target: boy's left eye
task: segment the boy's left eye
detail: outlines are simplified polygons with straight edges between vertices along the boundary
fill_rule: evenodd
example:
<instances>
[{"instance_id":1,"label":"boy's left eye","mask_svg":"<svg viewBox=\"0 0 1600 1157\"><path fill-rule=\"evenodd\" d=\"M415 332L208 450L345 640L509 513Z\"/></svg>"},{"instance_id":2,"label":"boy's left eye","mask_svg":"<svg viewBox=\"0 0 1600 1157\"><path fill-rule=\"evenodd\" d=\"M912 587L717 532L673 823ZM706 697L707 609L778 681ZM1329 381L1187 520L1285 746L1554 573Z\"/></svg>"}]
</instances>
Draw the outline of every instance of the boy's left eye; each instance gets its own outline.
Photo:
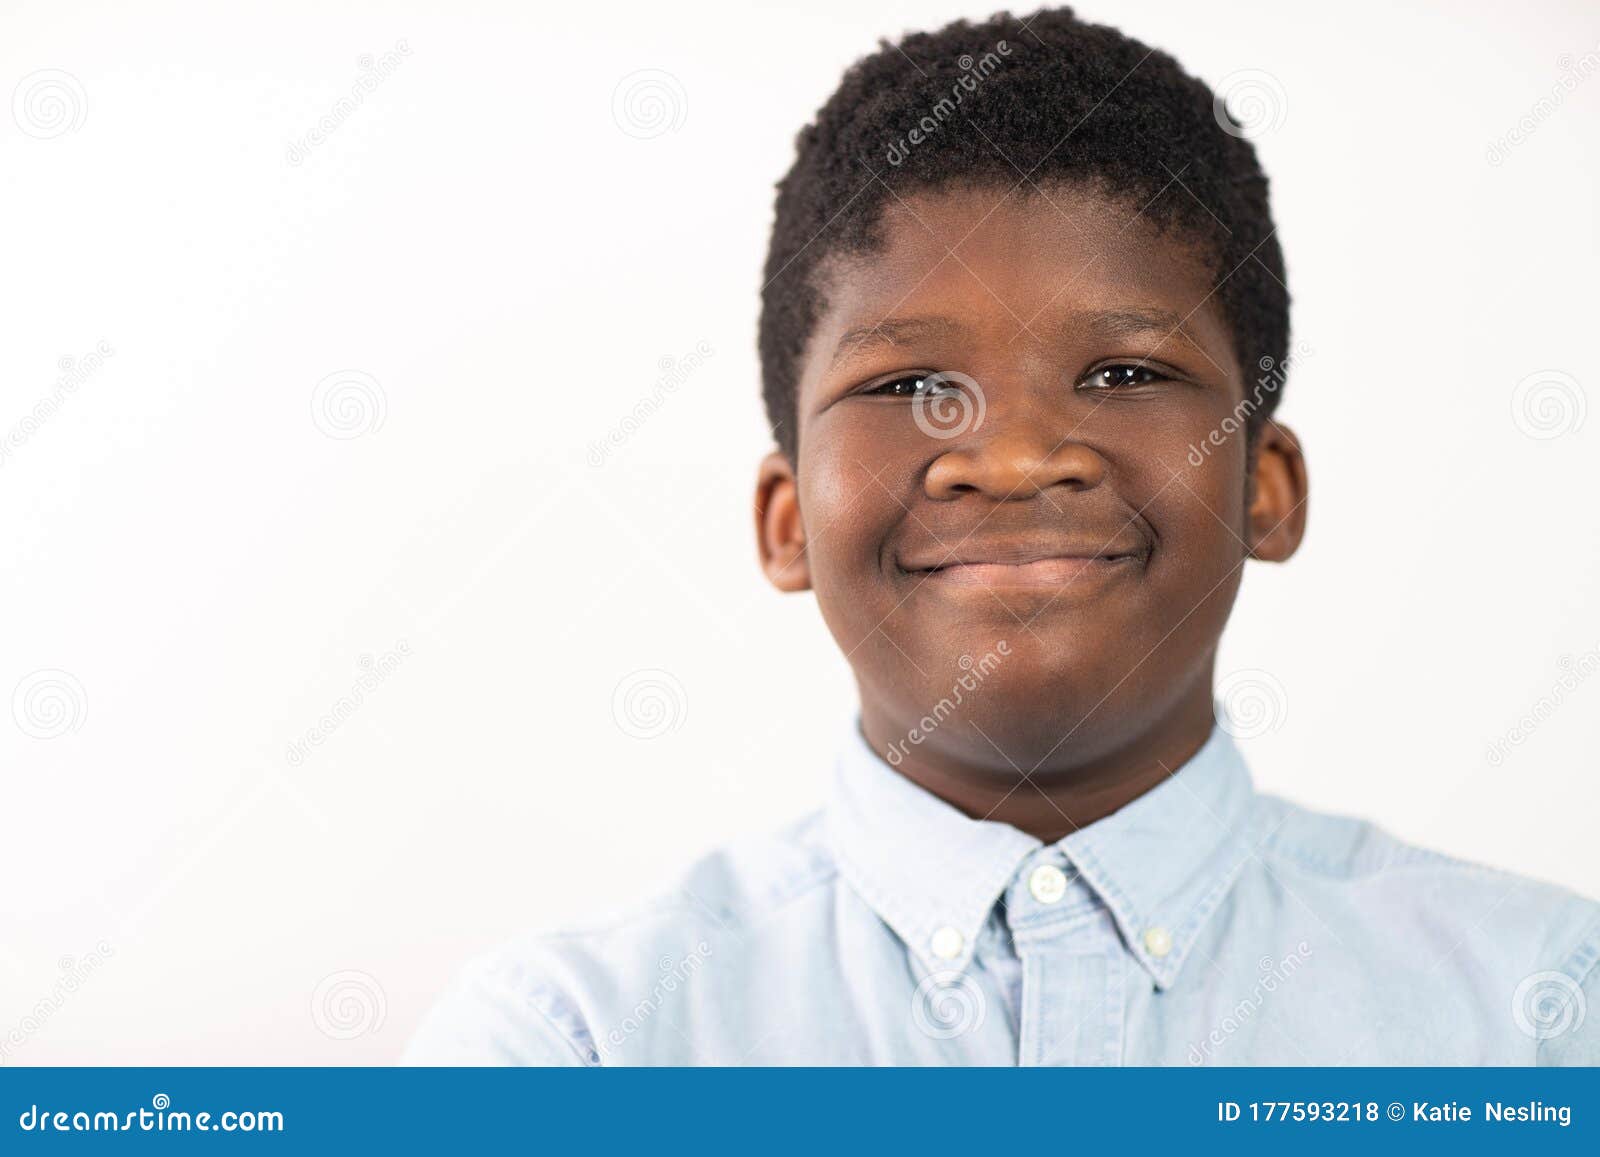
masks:
<instances>
[{"instance_id":1,"label":"boy's left eye","mask_svg":"<svg viewBox=\"0 0 1600 1157\"><path fill-rule=\"evenodd\" d=\"M1080 383L1080 388L1099 390L1122 388L1149 384L1167 379L1167 375L1149 365L1133 363L1107 365L1094 371Z\"/></svg>"},{"instance_id":2,"label":"boy's left eye","mask_svg":"<svg viewBox=\"0 0 1600 1157\"><path fill-rule=\"evenodd\" d=\"M863 394L907 398L923 397L928 398L960 393L959 386L947 380L944 375L932 373L916 373L897 378L862 391Z\"/></svg>"}]
</instances>

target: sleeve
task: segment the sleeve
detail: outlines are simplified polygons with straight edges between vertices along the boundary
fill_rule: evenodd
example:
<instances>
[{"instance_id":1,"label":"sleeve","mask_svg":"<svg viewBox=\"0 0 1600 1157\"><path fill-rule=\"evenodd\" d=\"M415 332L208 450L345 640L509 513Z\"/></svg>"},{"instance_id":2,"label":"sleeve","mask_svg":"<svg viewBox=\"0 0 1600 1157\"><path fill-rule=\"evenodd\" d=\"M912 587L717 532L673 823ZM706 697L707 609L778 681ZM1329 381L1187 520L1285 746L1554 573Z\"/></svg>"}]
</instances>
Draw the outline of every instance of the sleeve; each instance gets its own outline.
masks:
<instances>
[{"instance_id":1,"label":"sleeve","mask_svg":"<svg viewBox=\"0 0 1600 1157\"><path fill-rule=\"evenodd\" d=\"M530 978L525 971L491 957L469 964L430 1010L399 1060L406 1066L586 1066L600 1063L580 1016L553 988Z\"/></svg>"},{"instance_id":2,"label":"sleeve","mask_svg":"<svg viewBox=\"0 0 1600 1157\"><path fill-rule=\"evenodd\" d=\"M1600 924L1596 922L1578 948L1560 970L1549 974L1543 986L1546 998L1542 1013L1528 1018L1540 1036L1538 1062L1541 1066L1600 1066Z\"/></svg>"}]
</instances>

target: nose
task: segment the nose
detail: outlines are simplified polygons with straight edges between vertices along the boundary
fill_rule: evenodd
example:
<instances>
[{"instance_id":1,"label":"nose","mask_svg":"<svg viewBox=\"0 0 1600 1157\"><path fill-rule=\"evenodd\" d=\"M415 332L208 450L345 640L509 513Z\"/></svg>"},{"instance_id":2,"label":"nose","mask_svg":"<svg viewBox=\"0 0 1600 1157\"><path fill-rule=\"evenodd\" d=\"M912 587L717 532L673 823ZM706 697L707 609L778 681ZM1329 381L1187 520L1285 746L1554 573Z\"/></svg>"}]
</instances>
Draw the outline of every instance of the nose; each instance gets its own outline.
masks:
<instances>
[{"instance_id":1,"label":"nose","mask_svg":"<svg viewBox=\"0 0 1600 1157\"><path fill-rule=\"evenodd\" d=\"M1019 416L1003 428L996 425L984 431L980 441L966 441L942 454L929 466L924 479L925 493L934 500L949 500L965 494L980 494L998 501L1029 499L1054 486L1088 491L1106 479L1107 461L1091 447L1073 439L1070 433L1063 438L1031 414Z\"/></svg>"}]
</instances>

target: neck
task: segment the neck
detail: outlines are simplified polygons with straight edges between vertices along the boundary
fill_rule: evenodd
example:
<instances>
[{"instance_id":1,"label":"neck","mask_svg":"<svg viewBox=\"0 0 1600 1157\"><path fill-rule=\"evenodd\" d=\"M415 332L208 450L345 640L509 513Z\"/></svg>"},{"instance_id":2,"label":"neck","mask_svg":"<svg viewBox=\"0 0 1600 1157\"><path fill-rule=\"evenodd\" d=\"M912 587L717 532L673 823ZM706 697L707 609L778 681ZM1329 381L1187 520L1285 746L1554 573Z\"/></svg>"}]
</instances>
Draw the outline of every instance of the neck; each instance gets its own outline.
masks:
<instances>
[{"instance_id":1,"label":"neck","mask_svg":"<svg viewBox=\"0 0 1600 1157\"><path fill-rule=\"evenodd\" d=\"M1050 844L1116 811L1156 787L1197 753L1210 735L1214 722L1209 677L1154 725L1109 750L1086 751L1087 744L1061 743L1037 769L1007 760L974 728L963 728L952 718L931 741L906 752L902 743L894 760L888 757L896 738L904 737L907 729L864 701L862 707L862 733L871 747L909 780L973 818L1005 823Z\"/></svg>"}]
</instances>

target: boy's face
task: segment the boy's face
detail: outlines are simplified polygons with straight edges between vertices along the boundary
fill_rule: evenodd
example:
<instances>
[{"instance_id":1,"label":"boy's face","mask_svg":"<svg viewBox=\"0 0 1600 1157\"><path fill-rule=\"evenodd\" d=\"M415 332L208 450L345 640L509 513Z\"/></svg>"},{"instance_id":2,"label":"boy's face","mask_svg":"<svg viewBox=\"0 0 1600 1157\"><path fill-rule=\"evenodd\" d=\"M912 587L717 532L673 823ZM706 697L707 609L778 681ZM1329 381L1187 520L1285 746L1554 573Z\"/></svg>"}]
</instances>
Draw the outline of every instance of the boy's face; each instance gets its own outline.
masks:
<instances>
[{"instance_id":1,"label":"boy's face","mask_svg":"<svg viewBox=\"0 0 1600 1157\"><path fill-rule=\"evenodd\" d=\"M1157 234L1132 211L1082 191L1050 189L1047 197L979 188L890 199L882 252L834 264L799 381L797 470L777 454L764 463L757 504L764 559L770 578L783 589L814 588L824 617L858 677L867 736L882 747L919 730L919 752L981 767L1048 773L1111 758L1177 719L1209 718L1211 663L1247 557L1286 559L1302 535L1305 475L1291 434L1268 425L1250 479L1241 409L1262 371L1240 365L1209 272L1179 238Z\"/></svg>"}]
</instances>

